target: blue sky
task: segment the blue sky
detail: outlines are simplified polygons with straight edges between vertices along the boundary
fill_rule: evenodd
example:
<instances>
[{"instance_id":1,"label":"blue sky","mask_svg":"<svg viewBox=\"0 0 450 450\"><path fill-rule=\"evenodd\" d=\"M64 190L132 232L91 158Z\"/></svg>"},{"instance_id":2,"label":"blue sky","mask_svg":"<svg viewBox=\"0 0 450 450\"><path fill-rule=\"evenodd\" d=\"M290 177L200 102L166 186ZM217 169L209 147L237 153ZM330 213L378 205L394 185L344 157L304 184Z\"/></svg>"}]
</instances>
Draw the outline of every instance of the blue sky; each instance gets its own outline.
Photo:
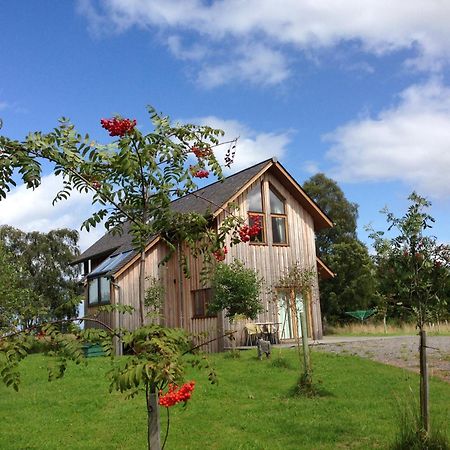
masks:
<instances>
[{"instance_id":1,"label":"blue sky","mask_svg":"<svg viewBox=\"0 0 450 450\"><path fill-rule=\"evenodd\" d=\"M386 205L400 215L405 209L410 191L416 190L433 202L432 214L438 219L434 231L440 240L450 242L450 210L448 174L450 170L450 3L428 0L354 0L336 1L268 0L228 1L172 0L111 0L62 2L43 0L36 2L4 2L0 11L2 66L0 72L0 115L5 123L1 133L21 140L29 130L50 130L61 116L69 116L79 129L98 139L108 140L98 121L116 113L136 119L144 130L148 125L145 107L148 103L175 119L201 122L224 128L229 138L240 135L235 170L275 155L300 183L319 171L337 180L349 200L359 204L359 236L366 241L365 225L372 222L377 229L385 225L379 210ZM0 207L0 221L25 229L47 230L57 226L78 227L89 212L89 199L77 197L53 209L50 202L59 184L49 175L40 190L32 193L19 186ZM103 233L101 229L81 239L83 248Z\"/></svg>"}]
</instances>

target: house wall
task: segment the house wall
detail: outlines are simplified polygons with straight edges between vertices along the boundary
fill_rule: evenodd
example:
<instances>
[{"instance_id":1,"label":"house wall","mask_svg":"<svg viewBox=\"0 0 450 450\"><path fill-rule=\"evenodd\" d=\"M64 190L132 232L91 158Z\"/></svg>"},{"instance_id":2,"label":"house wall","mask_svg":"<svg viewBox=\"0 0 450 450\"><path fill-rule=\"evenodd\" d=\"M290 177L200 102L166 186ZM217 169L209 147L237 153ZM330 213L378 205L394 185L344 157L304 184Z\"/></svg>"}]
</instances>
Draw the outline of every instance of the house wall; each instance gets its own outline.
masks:
<instances>
[{"instance_id":1,"label":"house wall","mask_svg":"<svg viewBox=\"0 0 450 450\"><path fill-rule=\"evenodd\" d=\"M165 290L165 302L159 318L151 317L146 320L160 323L170 327L181 327L198 336L194 338L194 343L197 344L217 338L217 333L222 327L222 319L215 318L193 319L192 291L204 287L201 283L199 274L201 267L201 260L189 256L189 263L191 274L191 278L185 278L180 269L177 253L173 254L168 263L161 265L160 263L168 254L167 246L160 241L146 253L146 290L149 286L151 277L160 280ZM114 294L112 298L112 303L134 306L135 311L132 315L128 314L122 315L120 326L133 330L139 327L139 265L137 261L121 273L115 281ZM220 343L216 340L202 347L205 351L216 352L220 350ZM108 323L118 326L118 318L111 317ZM180 298L180 278L182 283L181 290L183 294ZM188 255L187 249L183 248L181 252Z\"/></svg>"},{"instance_id":2,"label":"house wall","mask_svg":"<svg viewBox=\"0 0 450 450\"><path fill-rule=\"evenodd\" d=\"M209 341L213 341L201 347L203 351L216 352L221 349L221 342L218 338L223 328L223 321L222 317L194 318L193 303L193 291L205 288L200 279L200 274L202 266L202 262L200 258L194 258L190 253L187 247L183 246L179 251L183 254L188 256L188 262L190 274L189 278L185 277L180 267L178 253L174 254L168 263L160 269L161 278L166 286L166 300L164 308L164 317L162 323L168 326L184 328L194 335L193 341L195 345ZM167 255L167 251L161 242L159 249L160 255Z\"/></svg>"},{"instance_id":3,"label":"house wall","mask_svg":"<svg viewBox=\"0 0 450 450\"><path fill-rule=\"evenodd\" d=\"M298 261L302 267L316 270L315 236L313 219L309 213L297 202L293 196L269 171L262 176L263 190L263 203L268 207L264 206L267 242L266 244L241 244L231 247L228 239L227 245L229 250L225 261L229 263L235 258L240 259L248 267L254 268L265 280L266 289L262 296L263 310L255 322L278 322L278 310L273 289L288 268ZM269 199L269 185L272 185L275 189L285 200L287 220L288 245L274 245L271 241L272 230L270 216L268 211ZM322 328L317 276L311 289L309 317L310 335L315 339L322 338ZM256 185L262 181L258 180L242 193L234 202L239 206L238 213L241 217L246 217L248 213L247 193ZM227 212L223 212L219 218L221 222L226 216ZM243 329L245 322L239 324L237 329ZM225 322L225 329L230 329L230 324Z\"/></svg>"}]
</instances>

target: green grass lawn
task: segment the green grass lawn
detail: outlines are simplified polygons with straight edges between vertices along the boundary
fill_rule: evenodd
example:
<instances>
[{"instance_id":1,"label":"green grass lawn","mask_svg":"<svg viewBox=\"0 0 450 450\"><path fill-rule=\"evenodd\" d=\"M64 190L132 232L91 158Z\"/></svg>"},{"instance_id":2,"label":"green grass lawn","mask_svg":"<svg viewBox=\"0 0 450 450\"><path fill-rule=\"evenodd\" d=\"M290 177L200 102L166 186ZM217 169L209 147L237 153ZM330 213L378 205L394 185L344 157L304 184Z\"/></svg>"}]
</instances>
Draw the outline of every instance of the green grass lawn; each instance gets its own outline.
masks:
<instances>
[{"instance_id":1,"label":"green grass lawn","mask_svg":"<svg viewBox=\"0 0 450 450\"><path fill-rule=\"evenodd\" d=\"M231 359L218 354L212 356L219 378L219 386L209 385L205 374L194 369L188 373L187 379L196 379L197 385L188 408L172 407L170 435L165 449L343 449L386 448L393 439L397 428L399 411L398 400L412 399L411 389L416 392L418 384L418 375L370 361L348 356L313 353L314 375L326 395L314 398L292 398L289 393L297 378L297 353L293 350L284 350L281 354L290 367L282 368L272 364L280 351L275 351L272 360L256 360L256 350L243 352L240 359ZM146 449L146 415L143 395L127 401L118 393L109 394L105 374L109 367L107 358L92 358L87 366L70 366L65 378L50 383L46 381L46 368L48 360L44 356L33 355L23 363L23 379L19 393L0 385L0 450L50 449ZM432 416L441 424L450 424L450 385L432 379L431 386L431 402ZM162 410L162 422L165 423L166 411Z\"/></svg>"}]
</instances>

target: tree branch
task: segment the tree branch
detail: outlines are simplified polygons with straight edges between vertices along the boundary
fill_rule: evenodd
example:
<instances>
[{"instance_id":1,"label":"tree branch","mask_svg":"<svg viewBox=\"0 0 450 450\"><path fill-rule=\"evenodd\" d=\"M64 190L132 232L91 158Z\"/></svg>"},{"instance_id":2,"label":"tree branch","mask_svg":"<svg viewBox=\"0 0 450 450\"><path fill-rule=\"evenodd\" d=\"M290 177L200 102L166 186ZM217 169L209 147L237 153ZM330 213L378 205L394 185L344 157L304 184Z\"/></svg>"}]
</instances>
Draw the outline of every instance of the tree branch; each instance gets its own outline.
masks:
<instances>
[{"instance_id":1,"label":"tree branch","mask_svg":"<svg viewBox=\"0 0 450 450\"><path fill-rule=\"evenodd\" d=\"M95 318L85 317L76 317L78 318L63 319L47 322L40 324L34 325L12 333L7 334L3 336L0 336L0 341L22 334L26 334L34 330L40 329L47 325L53 325L67 323L75 322L79 321L98 323L108 330L112 336L120 337L120 334L106 324L100 320Z\"/></svg>"}]
</instances>

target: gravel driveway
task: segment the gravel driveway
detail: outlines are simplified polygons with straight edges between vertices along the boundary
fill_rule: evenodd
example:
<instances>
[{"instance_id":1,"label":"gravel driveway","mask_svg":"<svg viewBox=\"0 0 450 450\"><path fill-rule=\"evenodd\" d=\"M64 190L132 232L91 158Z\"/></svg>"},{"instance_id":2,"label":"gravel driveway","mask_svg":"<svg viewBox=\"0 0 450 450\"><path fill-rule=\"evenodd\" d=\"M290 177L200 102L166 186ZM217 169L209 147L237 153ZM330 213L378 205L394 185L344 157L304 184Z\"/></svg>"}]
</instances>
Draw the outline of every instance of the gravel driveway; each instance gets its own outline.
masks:
<instances>
[{"instance_id":1,"label":"gravel driveway","mask_svg":"<svg viewBox=\"0 0 450 450\"><path fill-rule=\"evenodd\" d=\"M354 355L366 358L414 371L419 372L419 336L402 336L398 337L383 337L379 338L365 337L357 337L353 338L347 337L336 338L332 337L326 337L322 340L314 343L314 350ZM427 336L428 356L429 375L438 377L450 383L450 336Z\"/></svg>"}]
</instances>

